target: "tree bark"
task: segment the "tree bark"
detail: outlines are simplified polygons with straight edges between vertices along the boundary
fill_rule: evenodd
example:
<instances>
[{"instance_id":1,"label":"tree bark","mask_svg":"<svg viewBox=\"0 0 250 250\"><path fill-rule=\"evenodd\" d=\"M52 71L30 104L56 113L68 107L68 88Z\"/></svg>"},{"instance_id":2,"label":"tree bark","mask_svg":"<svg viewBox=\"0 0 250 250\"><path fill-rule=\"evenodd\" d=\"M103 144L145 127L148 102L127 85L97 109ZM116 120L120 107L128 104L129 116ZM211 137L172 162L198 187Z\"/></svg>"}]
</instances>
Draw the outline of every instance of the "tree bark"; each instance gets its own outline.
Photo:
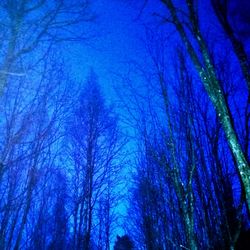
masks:
<instances>
[{"instance_id":1,"label":"tree bark","mask_svg":"<svg viewBox=\"0 0 250 250\"><path fill-rule=\"evenodd\" d=\"M190 16L190 20L192 27L192 32L194 37L197 42L201 52L202 57L204 62L201 64L199 57L192 44L188 36L182 23L178 17L176 8L171 0L161 0L166 6L170 12L173 22L180 36L183 41L193 63L198 73L208 95L215 109L223 128L229 147L237 165L237 170L244 188L244 192L248 210L250 214L250 168L237 137L232 121L230 117L229 112L221 86L218 80L216 75L214 66L211 59L204 39L203 38L199 29L197 18L193 6L193 0L186 0L186 1Z\"/></svg>"}]
</instances>

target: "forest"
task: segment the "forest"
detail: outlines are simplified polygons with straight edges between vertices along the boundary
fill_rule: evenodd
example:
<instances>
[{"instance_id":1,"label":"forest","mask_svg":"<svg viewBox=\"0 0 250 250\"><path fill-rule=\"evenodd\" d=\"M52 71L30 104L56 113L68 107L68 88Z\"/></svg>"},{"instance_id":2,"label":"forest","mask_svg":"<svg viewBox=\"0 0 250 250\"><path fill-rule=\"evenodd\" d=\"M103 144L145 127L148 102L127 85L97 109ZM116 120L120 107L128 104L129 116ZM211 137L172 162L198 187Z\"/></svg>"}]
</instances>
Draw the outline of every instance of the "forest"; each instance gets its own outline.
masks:
<instances>
[{"instance_id":1,"label":"forest","mask_svg":"<svg viewBox=\"0 0 250 250\"><path fill-rule=\"evenodd\" d=\"M245 0L32 0L1 0L0 6L0 250L227 250L246 250L250 247L250 2Z\"/></svg>"}]
</instances>

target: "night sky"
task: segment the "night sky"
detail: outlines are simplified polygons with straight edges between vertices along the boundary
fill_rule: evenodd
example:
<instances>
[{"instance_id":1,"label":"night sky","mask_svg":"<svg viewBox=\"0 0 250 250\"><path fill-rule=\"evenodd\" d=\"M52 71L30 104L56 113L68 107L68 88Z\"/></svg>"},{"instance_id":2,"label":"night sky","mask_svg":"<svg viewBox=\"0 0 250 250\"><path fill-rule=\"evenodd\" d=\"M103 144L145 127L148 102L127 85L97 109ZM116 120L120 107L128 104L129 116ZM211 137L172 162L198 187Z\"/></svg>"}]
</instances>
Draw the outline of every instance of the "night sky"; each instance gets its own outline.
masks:
<instances>
[{"instance_id":1,"label":"night sky","mask_svg":"<svg viewBox=\"0 0 250 250\"><path fill-rule=\"evenodd\" d=\"M176 35L169 24L167 28L163 25L161 16L167 13L163 5L157 1L151 1L115 0L111 1L97 0L92 6L95 17L94 23L86 24L85 30L91 34L86 35L91 37L85 41L71 45L64 44L63 49L63 54L65 54L65 60L68 64L70 77L75 78L80 81L84 80L90 67L94 68L100 78L103 89L107 94L107 99L114 95L113 87L120 87L120 83L116 81L116 75L121 75L128 74L129 70L129 63L135 61L147 68L148 56L145 46L146 40L146 28L153 29L169 29L172 43L169 47L176 44ZM240 3L235 0L230 0L228 6L229 19L238 35L245 44L247 49L249 49L249 24L250 26L249 13L250 5L248 0L241 0ZM208 27L209 32L214 33L216 39L216 32L219 40L221 35L218 32L218 23L206 14L212 11L206 0L199 5L202 13L204 12L204 22ZM173 54L170 47L170 59L173 60Z\"/></svg>"},{"instance_id":2,"label":"night sky","mask_svg":"<svg viewBox=\"0 0 250 250\"><path fill-rule=\"evenodd\" d=\"M250 173L249 169L250 149L250 56L250 0L218 0L226 8L227 18L235 44L219 23L210 0L103 0L89 1L90 21L63 26L64 22L74 16L78 10L64 10L62 6L78 6L79 2L74 0L64 2L48 1L5 0L0 5L0 50L0 134L0 198L0 249L54 250L90 250L105 246L105 250L113 249L114 245L128 246L132 241L139 250L191 249L232 249L250 234ZM106 240L106 223L114 212L117 217L112 225L113 231ZM51 14L52 20L34 43L29 44L44 27ZM198 12L198 19L193 18L187 3L194 8L194 16ZM65 35L72 35L72 39L60 41ZM47 10L53 10L49 15L39 19ZM246 54L237 55L237 47ZM58 10L58 17L53 20L53 14ZM86 34L75 42L78 34Z\"/></svg>"},{"instance_id":3,"label":"night sky","mask_svg":"<svg viewBox=\"0 0 250 250\"><path fill-rule=\"evenodd\" d=\"M145 93L143 89L139 89L144 80L133 74L133 68L134 62L145 70L152 65L149 58L147 46L147 30L166 33L169 40L168 46L165 50L169 57L169 61L167 65L170 74L168 79L172 79L173 70L176 55L172 48L176 46L180 43L179 36L174 30L171 24L167 24L162 20L167 12L160 1L152 1L114 0L110 1L104 0L97 0L93 5L93 9L96 15L96 20L87 26L92 37L81 44L77 43L69 46L63 47L64 55L69 68L68 72L71 78L75 79L80 82L84 81L91 67L97 73L103 91L108 102L115 103L120 101L117 95L117 89L119 94L124 86L122 81L122 77L126 76L134 78L132 84L137 89L138 93ZM246 0L230 0L228 4L228 16L232 25L239 38L245 45L247 50L250 50L249 42L250 36L250 1ZM221 53L225 57L224 42L220 42L222 34L218 22L214 19L211 7L207 1L201 1L198 7L201 13L203 29L208 31L207 35L218 41L217 49L219 58ZM130 187L131 172L125 170L124 175L126 190ZM128 205L127 202L119 205L117 211L125 216L127 211L125 207ZM121 219L118 224L115 232L120 235L124 234L123 225L118 225L125 222ZM128 144L126 148L127 152L132 152L136 147L132 139ZM134 135L135 132L133 128L127 127L124 132L128 135ZM126 110L117 109L120 116L127 116ZM135 161L132 154L131 162ZM241 97L238 102L241 103ZM239 66L235 65L236 69Z\"/></svg>"},{"instance_id":4,"label":"night sky","mask_svg":"<svg viewBox=\"0 0 250 250\"><path fill-rule=\"evenodd\" d=\"M89 24L89 28L92 38L81 44L68 45L65 57L69 60L70 75L80 81L84 80L90 67L93 67L99 77L103 89L107 94L107 98L109 98L114 94L113 87L119 87L120 83L115 81L117 74L124 74L128 72L128 64L132 61L136 61L140 63L145 62L146 54L144 46L145 32L144 25L152 20L151 19L150 14L144 21L140 15L139 17L141 4L139 5L129 1L100 1L93 3L93 8L97 19L92 23ZM149 13L154 10L150 7Z\"/></svg>"}]
</instances>

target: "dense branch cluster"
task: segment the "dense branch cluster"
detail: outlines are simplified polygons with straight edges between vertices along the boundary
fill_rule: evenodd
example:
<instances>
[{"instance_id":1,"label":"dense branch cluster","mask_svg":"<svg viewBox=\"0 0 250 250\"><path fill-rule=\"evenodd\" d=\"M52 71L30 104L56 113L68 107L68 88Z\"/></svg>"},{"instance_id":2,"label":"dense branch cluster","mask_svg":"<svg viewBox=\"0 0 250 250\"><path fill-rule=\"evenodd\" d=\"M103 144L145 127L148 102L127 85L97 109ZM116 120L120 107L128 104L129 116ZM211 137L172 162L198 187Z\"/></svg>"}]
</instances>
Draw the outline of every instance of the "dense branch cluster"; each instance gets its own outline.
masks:
<instances>
[{"instance_id":1,"label":"dense branch cluster","mask_svg":"<svg viewBox=\"0 0 250 250\"><path fill-rule=\"evenodd\" d=\"M143 60L134 61L117 72L117 93L110 98L119 97L119 108L106 102L105 86L92 68L83 82L79 83L70 76L63 60L65 42L83 42L89 36L88 29L95 17L88 0L2 0L0 6L0 249L57 250L110 250L114 244L114 250L217 249L238 249L249 235L250 221L250 172L249 166L250 150L250 55L245 41L238 32L229 15L229 0L207 1L181 0L160 0L154 2L158 6L152 22L146 28L144 43L140 41L145 50ZM148 15L147 8L150 1L144 1L136 21ZM117 232L122 229L125 235L116 237ZM122 72L124 68L130 71L123 76ZM121 212L127 209L127 215Z\"/></svg>"}]
</instances>

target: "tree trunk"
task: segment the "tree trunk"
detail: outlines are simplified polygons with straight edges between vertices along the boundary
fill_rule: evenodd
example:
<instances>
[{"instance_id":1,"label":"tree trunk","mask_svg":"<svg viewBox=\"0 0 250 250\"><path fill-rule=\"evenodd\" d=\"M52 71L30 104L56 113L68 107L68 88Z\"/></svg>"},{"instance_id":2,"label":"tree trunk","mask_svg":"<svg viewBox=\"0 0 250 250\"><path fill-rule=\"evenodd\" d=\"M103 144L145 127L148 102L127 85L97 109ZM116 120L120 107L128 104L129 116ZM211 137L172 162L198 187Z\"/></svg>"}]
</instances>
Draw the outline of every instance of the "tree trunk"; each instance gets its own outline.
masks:
<instances>
[{"instance_id":1,"label":"tree trunk","mask_svg":"<svg viewBox=\"0 0 250 250\"><path fill-rule=\"evenodd\" d=\"M247 161L243 153L243 151L240 145L230 117L228 109L222 89L218 80L216 76L215 70L211 60L209 54L206 44L200 32L199 28L193 7L193 2L190 0L186 0L189 11L192 28L193 35L197 42L199 46L203 60L204 60L204 66L200 61L199 57L192 44L185 30L183 25L178 17L176 8L171 0L161 0L166 6L169 10L174 24L184 43L192 61L197 71L209 97L215 109L221 123L226 136L226 138L233 156L237 165L237 169L244 189L244 192L248 210L250 214L250 169Z\"/></svg>"}]
</instances>

